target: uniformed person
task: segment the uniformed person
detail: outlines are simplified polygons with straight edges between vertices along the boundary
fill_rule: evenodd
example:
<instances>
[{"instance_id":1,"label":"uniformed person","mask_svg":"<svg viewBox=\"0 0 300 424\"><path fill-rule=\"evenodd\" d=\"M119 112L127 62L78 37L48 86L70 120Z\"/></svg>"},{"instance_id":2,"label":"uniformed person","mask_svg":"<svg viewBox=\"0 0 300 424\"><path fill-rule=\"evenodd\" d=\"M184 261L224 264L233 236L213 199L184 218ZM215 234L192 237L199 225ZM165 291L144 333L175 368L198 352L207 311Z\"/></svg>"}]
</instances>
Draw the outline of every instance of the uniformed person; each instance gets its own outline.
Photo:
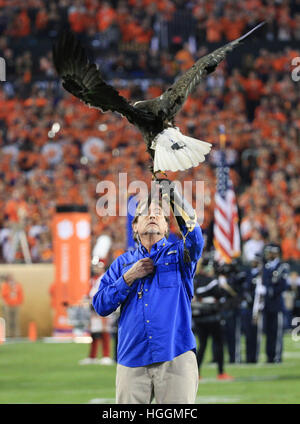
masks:
<instances>
[{"instance_id":1,"label":"uniformed person","mask_svg":"<svg viewBox=\"0 0 300 424\"><path fill-rule=\"evenodd\" d=\"M232 293L231 303L231 307L227 309L226 314L224 314L225 323L224 328L225 341L228 349L229 359L230 363L241 363L241 324L242 326L241 317L241 304L244 294L245 272L240 270L237 261L233 261L232 263L223 265L219 270L219 276L225 280Z\"/></svg>"},{"instance_id":2,"label":"uniformed person","mask_svg":"<svg viewBox=\"0 0 300 424\"><path fill-rule=\"evenodd\" d=\"M263 319L262 312L264 304L264 296L266 292L266 288L262 284L262 259L260 255L256 255L254 259L251 261L249 270L247 271L246 278L245 289L247 306L243 311L244 325L246 344L246 363L257 363L259 360L259 355L261 343L263 324Z\"/></svg>"},{"instance_id":3,"label":"uniformed person","mask_svg":"<svg viewBox=\"0 0 300 424\"><path fill-rule=\"evenodd\" d=\"M287 288L287 282L289 270L289 265L281 261L281 250L279 245L271 243L264 247L264 255L265 263L263 269L262 282L266 290L264 309L264 324L266 335L266 347L267 363L277 363L282 361L283 335L283 326L284 322L283 318L284 306L283 293Z\"/></svg>"},{"instance_id":4,"label":"uniformed person","mask_svg":"<svg viewBox=\"0 0 300 424\"><path fill-rule=\"evenodd\" d=\"M224 277L213 275L208 283L207 278L199 273L195 276L195 297L192 304L194 331L198 338L199 342L199 346L197 350L197 359L199 371L199 377L201 377L201 367L209 337L212 337L212 342L214 346L214 361L217 365L218 373L217 378L220 380L233 380L231 376L224 372L224 341L223 330L224 322L223 315L235 294L228 285Z\"/></svg>"}]
</instances>

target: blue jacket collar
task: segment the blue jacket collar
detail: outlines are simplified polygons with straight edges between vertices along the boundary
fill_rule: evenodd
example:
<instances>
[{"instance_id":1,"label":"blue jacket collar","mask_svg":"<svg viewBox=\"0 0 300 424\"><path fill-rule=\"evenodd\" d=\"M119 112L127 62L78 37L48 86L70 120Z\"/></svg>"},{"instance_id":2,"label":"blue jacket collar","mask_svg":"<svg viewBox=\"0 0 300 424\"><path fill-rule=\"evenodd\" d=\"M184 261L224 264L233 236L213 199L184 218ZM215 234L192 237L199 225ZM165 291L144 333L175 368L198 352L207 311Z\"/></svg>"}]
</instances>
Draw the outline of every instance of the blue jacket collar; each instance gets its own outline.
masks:
<instances>
[{"instance_id":1,"label":"blue jacket collar","mask_svg":"<svg viewBox=\"0 0 300 424\"><path fill-rule=\"evenodd\" d=\"M152 245L151 250L151 251L155 251L159 249L160 247L165 246L165 245L167 242L166 238L164 236L163 238L159 240L159 241ZM143 246L141 242L139 242L138 249L142 254L148 253L147 249Z\"/></svg>"}]
</instances>

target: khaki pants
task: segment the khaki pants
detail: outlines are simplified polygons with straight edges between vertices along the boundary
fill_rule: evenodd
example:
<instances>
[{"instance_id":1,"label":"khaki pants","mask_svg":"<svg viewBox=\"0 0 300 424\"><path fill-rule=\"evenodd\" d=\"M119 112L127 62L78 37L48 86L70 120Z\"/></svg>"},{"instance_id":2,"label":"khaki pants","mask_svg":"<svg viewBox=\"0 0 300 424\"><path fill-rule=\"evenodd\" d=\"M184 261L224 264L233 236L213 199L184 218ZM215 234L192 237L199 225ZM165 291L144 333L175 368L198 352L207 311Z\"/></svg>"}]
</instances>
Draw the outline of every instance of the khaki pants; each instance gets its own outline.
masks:
<instances>
[{"instance_id":1,"label":"khaki pants","mask_svg":"<svg viewBox=\"0 0 300 424\"><path fill-rule=\"evenodd\" d=\"M195 352L189 351L182 354L170 361L152 364L147 366L139 367L127 367L119 364L117 365L116 386L116 404L150 404L154 397L157 404L194 404L198 387L198 369Z\"/></svg>"},{"instance_id":2,"label":"khaki pants","mask_svg":"<svg viewBox=\"0 0 300 424\"><path fill-rule=\"evenodd\" d=\"M13 306L3 305L3 313L5 321L6 329L6 336L9 337L19 337L19 307L17 306Z\"/></svg>"}]
</instances>

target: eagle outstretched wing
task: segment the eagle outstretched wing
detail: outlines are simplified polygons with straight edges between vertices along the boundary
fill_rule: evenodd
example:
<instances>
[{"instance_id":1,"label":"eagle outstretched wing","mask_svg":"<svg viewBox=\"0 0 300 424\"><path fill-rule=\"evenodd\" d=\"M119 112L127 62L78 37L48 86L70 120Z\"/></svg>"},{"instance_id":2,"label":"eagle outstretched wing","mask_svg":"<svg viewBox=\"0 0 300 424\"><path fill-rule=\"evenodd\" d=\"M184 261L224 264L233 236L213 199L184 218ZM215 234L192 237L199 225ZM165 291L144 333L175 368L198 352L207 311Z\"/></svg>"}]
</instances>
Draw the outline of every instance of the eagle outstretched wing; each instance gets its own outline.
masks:
<instances>
[{"instance_id":1,"label":"eagle outstretched wing","mask_svg":"<svg viewBox=\"0 0 300 424\"><path fill-rule=\"evenodd\" d=\"M58 74L63 80L62 84L65 89L72 94L88 105L99 109L104 112L108 111L117 112L126 117L133 124L145 125L153 123L154 117L144 111L138 109L133 106L123 97L119 94L117 90L103 80L101 73L95 64L90 62L85 51L80 43L70 31L66 30L61 32L53 46L53 62Z\"/></svg>"},{"instance_id":2,"label":"eagle outstretched wing","mask_svg":"<svg viewBox=\"0 0 300 424\"><path fill-rule=\"evenodd\" d=\"M213 72L220 62L225 58L227 53L231 51L244 39L263 25L266 23L262 22L254 28L244 35L233 41L217 49L211 53L202 57L183 75L177 79L173 85L160 96L160 100L161 108L167 116L166 118L171 121L173 118L183 105L187 98L205 76L206 77L209 73Z\"/></svg>"}]
</instances>

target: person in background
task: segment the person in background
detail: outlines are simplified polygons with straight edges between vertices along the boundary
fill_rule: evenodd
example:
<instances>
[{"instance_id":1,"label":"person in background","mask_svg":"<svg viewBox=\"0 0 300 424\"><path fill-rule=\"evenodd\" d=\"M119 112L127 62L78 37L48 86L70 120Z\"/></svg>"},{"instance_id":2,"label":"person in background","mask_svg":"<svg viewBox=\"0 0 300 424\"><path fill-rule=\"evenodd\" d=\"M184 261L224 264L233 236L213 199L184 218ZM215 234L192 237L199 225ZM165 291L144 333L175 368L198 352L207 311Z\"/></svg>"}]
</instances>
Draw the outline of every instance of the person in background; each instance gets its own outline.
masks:
<instances>
[{"instance_id":1,"label":"person in background","mask_svg":"<svg viewBox=\"0 0 300 424\"><path fill-rule=\"evenodd\" d=\"M299 308L300 279L296 271L292 270L291 269L287 279L287 286L288 284L287 290L283 293L284 305L284 330L288 330L293 328L293 322L293 316L300 317L300 316L295 309L297 302Z\"/></svg>"},{"instance_id":2,"label":"person in background","mask_svg":"<svg viewBox=\"0 0 300 424\"><path fill-rule=\"evenodd\" d=\"M245 261L251 262L255 257L257 254L261 254L263 250L264 244L264 242L261 234L259 230L255 229L253 231L250 239L244 243L243 252L243 256Z\"/></svg>"},{"instance_id":3,"label":"person in background","mask_svg":"<svg viewBox=\"0 0 300 424\"><path fill-rule=\"evenodd\" d=\"M0 316L1 318L4 312L3 311L3 302L1 294L2 290L2 282L3 284L6 280L6 276L4 275L0 275Z\"/></svg>"},{"instance_id":4,"label":"person in background","mask_svg":"<svg viewBox=\"0 0 300 424\"><path fill-rule=\"evenodd\" d=\"M217 364L218 373L217 380L233 380L233 377L224 372L224 343L223 328L224 324L223 313L224 307L227 302L232 296L227 290L227 284L221 276L211 275L208 283L201 273L197 273L194 280L195 286L195 296L192 303L194 330L195 335L199 338L199 347L197 353L197 360L199 371L199 380L201 377L201 366L203 361L208 339L211 335L214 346L214 359Z\"/></svg>"},{"instance_id":5,"label":"person in background","mask_svg":"<svg viewBox=\"0 0 300 424\"><path fill-rule=\"evenodd\" d=\"M299 275L296 271L292 271L289 276L289 281L290 289L293 293L293 301L294 299L293 305L291 321L294 317L300 317L300 277Z\"/></svg>"},{"instance_id":6,"label":"person in background","mask_svg":"<svg viewBox=\"0 0 300 424\"><path fill-rule=\"evenodd\" d=\"M19 190L14 190L12 194L12 198L7 202L5 208L5 212L9 218L10 223L12 232L11 235L11 239L10 258L9 262L13 263L16 259L17 251L20 245L26 263L32 263L26 232L26 219L28 215L29 211L28 205L22 194Z\"/></svg>"},{"instance_id":7,"label":"person in background","mask_svg":"<svg viewBox=\"0 0 300 424\"><path fill-rule=\"evenodd\" d=\"M263 321L262 311L264 306L264 297L267 289L262 284L262 255L256 255L254 259L251 261L249 270L247 271L245 289L246 305L247 305L243 312L246 343L246 363L257 363L259 359L260 348L262 335Z\"/></svg>"},{"instance_id":8,"label":"person in background","mask_svg":"<svg viewBox=\"0 0 300 424\"><path fill-rule=\"evenodd\" d=\"M112 320L111 316L105 317L100 317L95 311L91 303L94 295L98 290L101 279L105 271L105 263L102 259L96 263L92 263L92 272L90 290L87 296L91 305L90 328L89 327L90 333L92 339L88 357L79 361L80 365L96 364L107 365L111 365L115 362L110 358L111 342L111 328ZM98 360L98 351L100 342L102 342L102 358Z\"/></svg>"},{"instance_id":9,"label":"person in background","mask_svg":"<svg viewBox=\"0 0 300 424\"><path fill-rule=\"evenodd\" d=\"M217 266L217 273L220 279L226 283L226 287L231 295L231 307L227 307L224 312L223 317L225 322L224 327L224 333L226 345L228 351L230 363L241 363L241 343L242 321L242 304L244 296L244 291L245 273L241 268L241 263L237 259L233 259L232 263Z\"/></svg>"},{"instance_id":10,"label":"person in background","mask_svg":"<svg viewBox=\"0 0 300 424\"><path fill-rule=\"evenodd\" d=\"M19 308L22 304L24 299L23 290L21 284L17 282L10 273L3 282L1 288L1 293L3 301L3 313L6 324L6 333L7 337L20 337L19 322Z\"/></svg>"},{"instance_id":11,"label":"person in background","mask_svg":"<svg viewBox=\"0 0 300 424\"><path fill-rule=\"evenodd\" d=\"M266 347L267 363L278 363L282 361L283 339L283 316L284 308L283 293L288 287L288 283L289 265L281 261L281 250L279 245L271 243L264 247L264 253L265 263L263 267L262 283L266 289L264 311L264 324L266 335Z\"/></svg>"}]
</instances>

